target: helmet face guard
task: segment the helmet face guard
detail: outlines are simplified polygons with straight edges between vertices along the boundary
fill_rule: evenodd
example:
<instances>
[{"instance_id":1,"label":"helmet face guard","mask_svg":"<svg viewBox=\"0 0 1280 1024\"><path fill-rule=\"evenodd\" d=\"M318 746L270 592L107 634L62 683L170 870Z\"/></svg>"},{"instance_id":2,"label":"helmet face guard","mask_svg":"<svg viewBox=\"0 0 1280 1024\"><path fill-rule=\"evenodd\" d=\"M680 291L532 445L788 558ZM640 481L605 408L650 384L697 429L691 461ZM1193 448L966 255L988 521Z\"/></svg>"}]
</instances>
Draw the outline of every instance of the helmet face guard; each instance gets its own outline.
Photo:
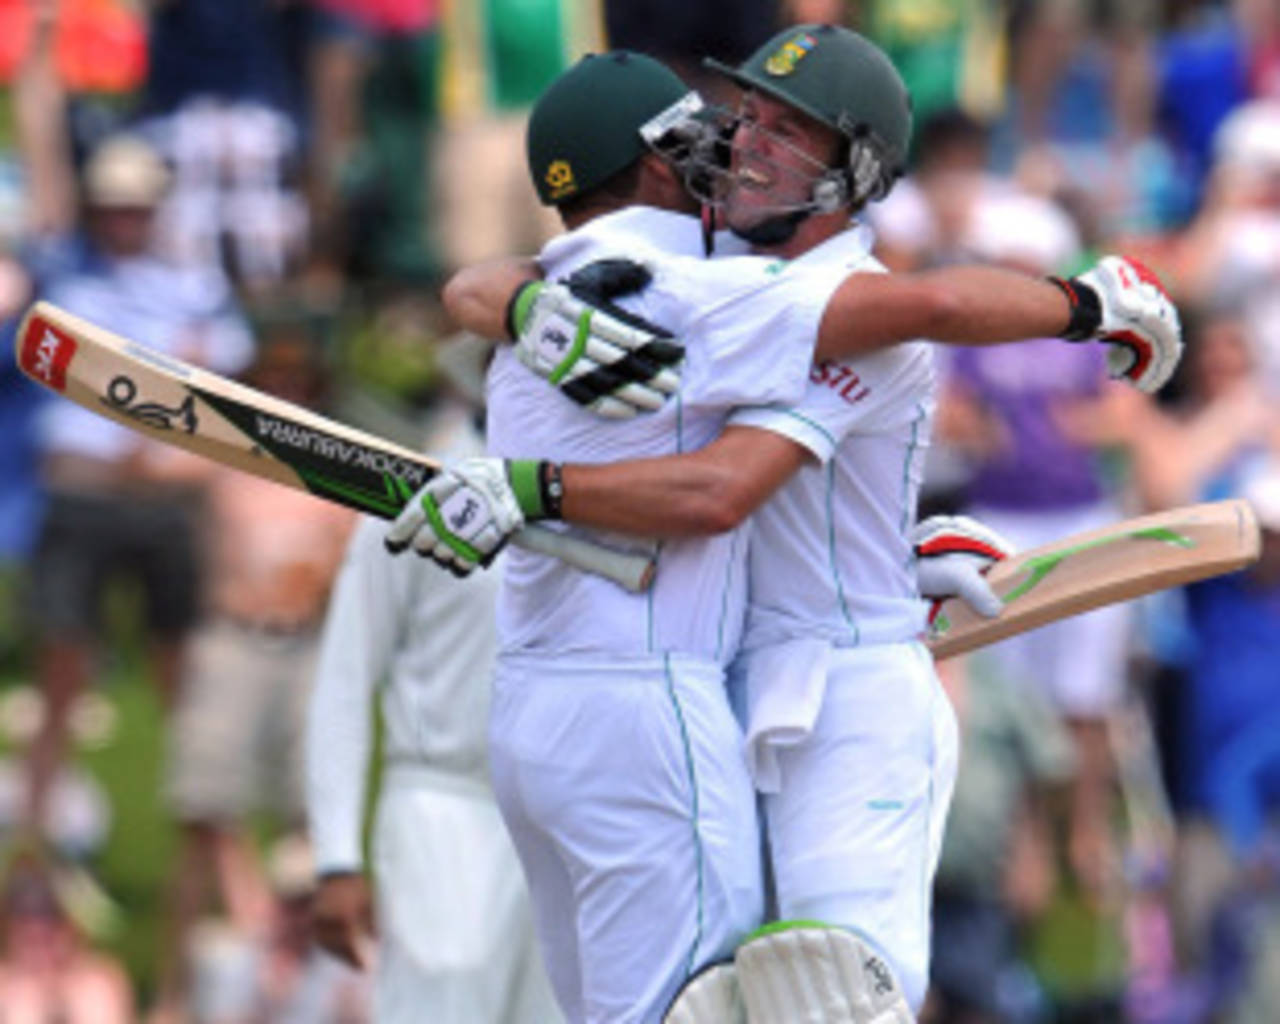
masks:
<instances>
[{"instance_id":1,"label":"helmet face guard","mask_svg":"<svg viewBox=\"0 0 1280 1024\"><path fill-rule=\"evenodd\" d=\"M770 245L785 242L808 215L833 213L847 206L854 211L866 203L884 197L896 178L889 155L878 138L865 132L852 139L841 136L835 160L822 160L755 121L750 115L721 108L705 108L701 129L679 165L688 191L721 222L732 212L736 189L773 190L779 194L775 203L755 201L753 223L729 223L734 233L755 244ZM744 147L743 133L749 131L757 141L762 137L768 142L768 153L784 156L782 160Z\"/></svg>"},{"instance_id":2,"label":"helmet face guard","mask_svg":"<svg viewBox=\"0 0 1280 1024\"><path fill-rule=\"evenodd\" d=\"M811 186L801 199L789 199L776 205L777 216L798 222L811 213L833 212L848 204L855 209L885 196L902 172L911 128L910 100L899 74L881 50L855 32L827 25L801 25L781 32L735 69L710 60L706 64L732 80L748 94L753 93L782 104L835 131L844 141L834 161L822 163L805 154L785 171L792 178L806 174L806 166L812 163ZM695 180L714 182L702 198L714 207L722 206L733 188L747 183L735 179L732 170L737 120L722 118L719 145L703 146ZM771 133L770 146L782 151L796 149ZM759 156L751 156L757 166L765 167ZM752 131L765 131L756 124Z\"/></svg>"},{"instance_id":3,"label":"helmet face guard","mask_svg":"<svg viewBox=\"0 0 1280 1024\"><path fill-rule=\"evenodd\" d=\"M640 135L649 149L662 157L680 176L691 196L705 205L709 202L712 191L711 177L720 175L719 166L728 167L728 151L721 152L724 141L721 109L706 105L698 93L690 92L640 127Z\"/></svg>"}]
</instances>

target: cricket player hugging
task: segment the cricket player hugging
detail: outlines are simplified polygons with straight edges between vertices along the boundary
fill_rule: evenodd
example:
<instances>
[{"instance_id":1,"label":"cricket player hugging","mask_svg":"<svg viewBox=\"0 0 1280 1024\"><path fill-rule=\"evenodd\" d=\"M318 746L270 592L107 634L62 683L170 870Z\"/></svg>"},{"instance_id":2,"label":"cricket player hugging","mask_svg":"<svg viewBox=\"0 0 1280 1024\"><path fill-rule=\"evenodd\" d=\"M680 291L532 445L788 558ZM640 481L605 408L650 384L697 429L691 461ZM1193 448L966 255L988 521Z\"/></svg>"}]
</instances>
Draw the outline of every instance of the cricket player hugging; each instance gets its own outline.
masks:
<instances>
[{"instance_id":1,"label":"cricket player hugging","mask_svg":"<svg viewBox=\"0 0 1280 1024\"><path fill-rule=\"evenodd\" d=\"M463 273L445 293L452 312L471 328L499 335L503 318L468 310L503 308L520 344L499 354L489 375L489 457L457 463L422 489L386 535L390 548L412 548L462 574L485 562L526 519L557 519L621 535L664 537L653 592L640 597L540 555L513 550L504 570L489 750L495 789L531 887L539 938L561 1007L571 1022L907 1022L923 998L927 974L930 888L956 764L955 720L918 636L925 617L920 595L966 591L992 610L977 570L1002 554L1002 542L970 522L915 523L916 496L932 410L932 369L927 345L896 343L922 336L973 344L1049 335L1100 339L1121 352L1112 369L1145 389L1159 386L1178 362L1177 316L1158 286L1115 258L1063 286L988 267L900 276L882 274L851 214L886 192L903 164L911 122L905 89L886 57L854 32L816 24L786 30L730 75L745 91L731 122L710 128L679 81L657 62L626 52L586 58L551 85L530 116L529 170L544 201L557 205L569 232L547 245L536 262L549 283L522 284L508 307L510 275ZM687 186L711 200L732 230L766 258L699 259L703 235ZM678 396L647 416L607 420L629 403L649 410L673 336L686 347ZM765 926L755 789L761 789L780 922ZM725 692L725 671L732 659L744 698L745 743ZM649 268L641 274L594 261L622 253ZM1115 309L1136 310L1119 341ZM916 580L918 553L953 555L932 561Z\"/></svg>"}]
</instances>

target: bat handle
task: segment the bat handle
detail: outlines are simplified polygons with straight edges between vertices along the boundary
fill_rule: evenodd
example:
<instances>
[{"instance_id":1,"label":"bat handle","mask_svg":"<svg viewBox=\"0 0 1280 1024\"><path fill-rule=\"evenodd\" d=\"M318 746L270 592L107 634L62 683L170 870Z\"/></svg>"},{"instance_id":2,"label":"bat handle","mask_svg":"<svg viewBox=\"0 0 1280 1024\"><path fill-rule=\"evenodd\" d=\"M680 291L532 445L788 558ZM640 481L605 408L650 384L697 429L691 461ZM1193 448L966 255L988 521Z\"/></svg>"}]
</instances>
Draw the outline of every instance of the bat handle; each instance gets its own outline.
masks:
<instances>
[{"instance_id":1,"label":"bat handle","mask_svg":"<svg viewBox=\"0 0 1280 1024\"><path fill-rule=\"evenodd\" d=\"M628 591L639 593L646 591L652 583L656 570L656 562L653 556L641 553L616 551L577 537L535 526L525 526L514 536L513 543L525 549L557 558L581 570L610 579Z\"/></svg>"}]
</instances>

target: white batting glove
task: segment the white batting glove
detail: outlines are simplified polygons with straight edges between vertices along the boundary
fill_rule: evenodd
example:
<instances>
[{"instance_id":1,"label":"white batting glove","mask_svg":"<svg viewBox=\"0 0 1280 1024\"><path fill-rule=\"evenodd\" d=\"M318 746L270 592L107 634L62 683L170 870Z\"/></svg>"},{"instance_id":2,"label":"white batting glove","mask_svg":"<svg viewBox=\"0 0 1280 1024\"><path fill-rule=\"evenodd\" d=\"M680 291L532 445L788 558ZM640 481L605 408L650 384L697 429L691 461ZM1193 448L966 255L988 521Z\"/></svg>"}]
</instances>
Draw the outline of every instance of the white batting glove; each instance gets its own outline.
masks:
<instances>
[{"instance_id":1,"label":"white batting glove","mask_svg":"<svg viewBox=\"0 0 1280 1024\"><path fill-rule=\"evenodd\" d=\"M1180 322L1174 305L1157 276L1139 261L1110 255L1079 276L1068 279L1050 278L1066 295L1071 305L1071 320L1062 336L1071 341L1097 339L1108 346L1107 362L1111 378L1127 380L1146 394L1156 392L1172 377L1183 351Z\"/></svg>"},{"instance_id":2,"label":"white batting glove","mask_svg":"<svg viewBox=\"0 0 1280 1024\"><path fill-rule=\"evenodd\" d=\"M678 368L685 351L666 330L618 307L612 299L644 289L652 277L643 265L621 259L598 261L581 269L562 282L529 282L514 295L508 315L510 331L516 339L515 355L526 366L558 387L570 399L604 417L620 419L659 409L680 387Z\"/></svg>"},{"instance_id":3,"label":"white batting glove","mask_svg":"<svg viewBox=\"0 0 1280 1024\"><path fill-rule=\"evenodd\" d=\"M525 523L527 515L542 512L536 480L541 469L541 463L480 457L469 459L442 468L411 498L384 536L385 547L394 554L410 548L459 576L466 576L478 566L487 567L510 537Z\"/></svg>"},{"instance_id":4,"label":"white batting glove","mask_svg":"<svg viewBox=\"0 0 1280 1024\"><path fill-rule=\"evenodd\" d=\"M921 595L937 604L951 597L959 596L976 612L989 619L998 616L1004 604L987 582L984 573L991 565L1015 553L1015 548L995 531L968 516L933 516L917 524L909 536L917 559L917 580Z\"/></svg>"}]
</instances>

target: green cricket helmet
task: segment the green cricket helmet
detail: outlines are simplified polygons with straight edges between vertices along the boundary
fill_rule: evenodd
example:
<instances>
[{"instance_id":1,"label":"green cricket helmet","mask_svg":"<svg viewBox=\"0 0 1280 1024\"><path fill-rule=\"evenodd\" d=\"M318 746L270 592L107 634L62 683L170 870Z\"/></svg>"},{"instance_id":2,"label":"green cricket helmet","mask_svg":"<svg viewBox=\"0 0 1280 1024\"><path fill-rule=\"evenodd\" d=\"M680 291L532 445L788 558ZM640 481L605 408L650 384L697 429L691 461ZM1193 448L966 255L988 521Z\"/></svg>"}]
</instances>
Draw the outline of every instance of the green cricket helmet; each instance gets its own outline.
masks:
<instances>
[{"instance_id":1,"label":"green cricket helmet","mask_svg":"<svg viewBox=\"0 0 1280 1024\"><path fill-rule=\"evenodd\" d=\"M836 175L816 184L814 198L816 210L836 209L846 201L858 203L883 198L904 170L912 126L911 99L902 79L888 56L866 38L844 27L818 24L794 25L774 36L736 69L710 59L704 63L741 86L792 106L839 133L848 143L848 153Z\"/></svg>"},{"instance_id":2,"label":"green cricket helmet","mask_svg":"<svg viewBox=\"0 0 1280 1024\"><path fill-rule=\"evenodd\" d=\"M637 53L621 50L599 55L587 55L558 77L537 100L529 119L526 133L527 167L543 205L558 205L595 188L639 158L688 115L702 106L699 97L673 72L657 60Z\"/></svg>"}]
</instances>

